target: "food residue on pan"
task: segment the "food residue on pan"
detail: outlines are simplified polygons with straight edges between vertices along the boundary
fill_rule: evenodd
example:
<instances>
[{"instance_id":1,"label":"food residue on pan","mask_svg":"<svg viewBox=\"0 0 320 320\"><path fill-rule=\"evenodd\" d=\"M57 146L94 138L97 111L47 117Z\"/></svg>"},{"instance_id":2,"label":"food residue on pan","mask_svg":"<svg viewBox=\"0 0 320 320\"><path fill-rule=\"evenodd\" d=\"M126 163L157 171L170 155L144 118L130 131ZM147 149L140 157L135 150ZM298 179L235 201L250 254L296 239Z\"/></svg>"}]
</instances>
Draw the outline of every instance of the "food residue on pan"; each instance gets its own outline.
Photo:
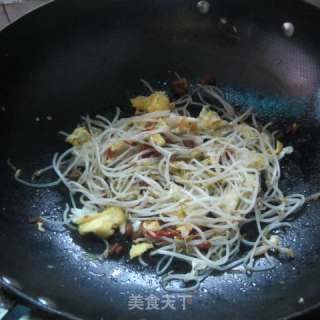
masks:
<instances>
[{"instance_id":1,"label":"food residue on pan","mask_svg":"<svg viewBox=\"0 0 320 320\"><path fill-rule=\"evenodd\" d=\"M34 173L34 180L51 168L58 176L58 180L48 184L30 183L20 179L21 171L11 164L17 180L27 185L38 187L54 186L63 183L68 190L71 200L64 213L64 225L77 229L81 236L94 235L102 239L107 244L103 257L118 257L125 254L131 259L138 258L143 265L142 255L160 256L157 268L158 273L164 274L162 280L165 287L172 280L195 281L195 289L204 277L214 270L225 271L241 265L244 271L251 273L257 269L256 262L260 256L271 262L270 255L278 254L293 258L294 254L291 248L286 246L274 231L290 225L287 219L306 202L302 194L286 194L279 187L281 159L293 152L293 148L278 140L272 132L260 125L250 110L240 114L227 102L215 86L215 78L209 74L200 84L192 86L184 77L171 83L171 93L153 89L147 84L151 94L132 98L130 101L136 115L121 119L119 110L113 121L101 116L92 119L87 116L82 124L66 136L66 141L71 147L61 155L54 155L52 166ZM190 265L190 271L184 274L174 274L171 269L173 259L182 261ZM246 225L253 222L257 225L257 238L251 239L244 231ZM299 127L295 122L288 129L288 134L295 134ZM190 106L196 107L199 111L195 116L189 112ZM42 221L36 221L39 230L43 231ZM128 253L124 244L131 241ZM240 252L240 247L246 249Z\"/></svg>"}]
</instances>

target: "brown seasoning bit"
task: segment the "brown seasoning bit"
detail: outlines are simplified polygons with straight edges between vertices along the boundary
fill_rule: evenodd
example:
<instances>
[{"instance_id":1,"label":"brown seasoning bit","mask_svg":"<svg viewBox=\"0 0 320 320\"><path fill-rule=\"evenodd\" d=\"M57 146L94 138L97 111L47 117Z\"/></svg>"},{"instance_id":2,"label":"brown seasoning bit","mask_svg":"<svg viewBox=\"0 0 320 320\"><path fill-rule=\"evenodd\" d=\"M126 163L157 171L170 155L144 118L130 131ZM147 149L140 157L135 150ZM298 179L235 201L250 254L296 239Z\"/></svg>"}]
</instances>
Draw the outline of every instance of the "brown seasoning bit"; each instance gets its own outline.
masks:
<instances>
[{"instance_id":1,"label":"brown seasoning bit","mask_svg":"<svg viewBox=\"0 0 320 320\"><path fill-rule=\"evenodd\" d=\"M171 85L173 93L177 96L180 97L186 95L188 92L189 84L187 80L188 79L182 78L181 79L173 80Z\"/></svg>"},{"instance_id":2,"label":"brown seasoning bit","mask_svg":"<svg viewBox=\"0 0 320 320\"><path fill-rule=\"evenodd\" d=\"M138 230L137 231L133 231L132 234L131 238L133 239L131 240L134 240L143 236L144 232L143 224L141 223Z\"/></svg>"},{"instance_id":3,"label":"brown seasoning bit","mask_svg":"<svg viewBox=\"0 0 320 320\"><path fill-rule=\"evenodd\" d=\"M183 140L183 143L185 147L190 148L194 148L196 145L194 141L192 140Z\"/></svg>"},{"instance_id":4,"label":"brown seasoning bit","mask_svg":"<svg viewBox=\"0 0 320 320\"><path fill-rule=\"evenodd\" d=\"M30 216L27 217L27 222L30 224L35 224L43 222L42 218L39 216L36 217Z\"/></svg>"},{"instance_id":5,"label":"brown seasoning bit","mask_svg":"<svg viewBox=\"0 0 320 320\"><path fill-rule=\"evenodd\" d=\"M81 175L81 171L79 169L75 168L72 170L71 171L68 176L69 179L73 181L77 181L80 177Z\"/></svg>"},{"instance_id":6,"label":"brown seasoning bit","mask_svg":"<svg viewBox=\"0 0 320 320\"><path fill-rule=\"evenodd\" d=\"M216 85L216 80L213 74L208 74L206 75L201 79L200 84L205 85Z\"/></svg>"},{"instance_id":7,"label":"brown seasoning bit","mask_svg":"<svg viewBox=\"0 0 320 320\"><path fill-rule=\"evenodd\" d=\"M291 124L290 124L287 129L287 134L294 135L300 127L300 125L295 122Z\"/></svg>"},{"instance_id":8,"label":"brown seasoning bit","mask_svg":"<svg viewBox=\"0 0 320 320\"><path fill-rule=\"evenodd\" d=\"M126 231L125 233L127 237L132 237L133 231L133 227L131 223L127 223L126 226Z\"/></svg>"}]
</instances>

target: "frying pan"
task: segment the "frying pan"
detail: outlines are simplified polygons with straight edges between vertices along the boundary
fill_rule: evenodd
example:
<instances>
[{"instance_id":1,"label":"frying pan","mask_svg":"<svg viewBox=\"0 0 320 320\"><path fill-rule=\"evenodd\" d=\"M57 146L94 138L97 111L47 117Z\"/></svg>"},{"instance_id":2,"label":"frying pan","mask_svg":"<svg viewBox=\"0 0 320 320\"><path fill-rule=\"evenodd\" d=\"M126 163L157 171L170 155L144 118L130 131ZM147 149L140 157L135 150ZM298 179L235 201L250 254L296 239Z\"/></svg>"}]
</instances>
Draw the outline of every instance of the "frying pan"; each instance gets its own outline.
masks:
<instances>
[{"instance_id":1,"label":"frying pan","mask_svg":"<svg viewBox=\"0 0 320 320\"><path fill-rule=\"evenodd\" d=\"M189 300L184 311L178 305L176 310L129 310L128 301L130 296L148 297L152 294L162 299L167 293L161 288L154 266L144 268L124 257L101 262L93 259L104 247L96 238L79 238L76 232L52 228L43 233L26 221L28 216L44 215L59 219L68 198L64 188L34 190L15 183L7 163L8 157L28 178L33 171L50 163L53 153L67 148L57 131L70 130L79 122L80 115L97 113L112 117L116 106L120 106L125 116L129 114L128 99L143 90L138 79L144 78L157 88L164 88L176 71L195 83L208 74L213 74L228 100L238 107L251 106L261 119L275 122L284 141L295 148L295 153L283 162L282 187L286 192L300 192L307 195L320 191L319 161L320 81L320 44L318 32L320 28L320 12L307 4L295 0L271 1L230 0L212 1L208 14L200 14L196 1L176 0L94 0L58 0L24 18L0 33L0 126L1 146L0 175L0 282L7 289L35 306L47 311L56 319L60 316L71 319L178 319L208 318L224 319L287 319L316 308L320 303L320 227L319 202L310 203L297 213L290 229L281 231L284 243L293 246L295 259L277 259L275 269L248 275L237 272L217 273L207 278ZM292 37L286 37L281 28L284 22L292 22L296 30ZM295 122L301 126L295 135L287 134L287 126Z\"/></svg>"}]
</instances>

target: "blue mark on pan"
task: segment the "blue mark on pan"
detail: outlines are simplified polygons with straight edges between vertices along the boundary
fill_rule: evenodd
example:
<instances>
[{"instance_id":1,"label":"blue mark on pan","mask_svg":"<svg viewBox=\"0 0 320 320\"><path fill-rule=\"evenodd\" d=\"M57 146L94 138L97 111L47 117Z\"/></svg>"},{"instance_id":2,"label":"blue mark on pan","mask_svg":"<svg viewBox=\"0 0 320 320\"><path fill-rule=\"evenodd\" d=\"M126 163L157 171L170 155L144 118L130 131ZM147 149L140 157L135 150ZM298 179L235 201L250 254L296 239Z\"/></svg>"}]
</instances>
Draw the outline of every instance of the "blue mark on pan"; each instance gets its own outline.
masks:
<instances>
[{"instance_id":1,"label":"blue mark on pan","mask_svg":"<svg viewBox=\"0 0 320 320\"><path fill-rule=\"evenodd\" d=\"M234 106L240 106L241 109L249 107L262 118L274 118L291 119L289 120L305 117L313 111L314 107L314 97L290 97L266 94L261 92L255 92L240 90L228 87L221 88L227 101Z\"/></svg>"},{"instance_id":2,"label":"blue mark on pan","mask_svg":"<svg viewBox=\"0 0 320 320\"><path fill-rule=\"evenodd\" d=\"M315 110L314 115L317 121L318 120L319 122L320 118L320 88L319 88L316 93L315 96Z\"/></svg>"}]
</instances>

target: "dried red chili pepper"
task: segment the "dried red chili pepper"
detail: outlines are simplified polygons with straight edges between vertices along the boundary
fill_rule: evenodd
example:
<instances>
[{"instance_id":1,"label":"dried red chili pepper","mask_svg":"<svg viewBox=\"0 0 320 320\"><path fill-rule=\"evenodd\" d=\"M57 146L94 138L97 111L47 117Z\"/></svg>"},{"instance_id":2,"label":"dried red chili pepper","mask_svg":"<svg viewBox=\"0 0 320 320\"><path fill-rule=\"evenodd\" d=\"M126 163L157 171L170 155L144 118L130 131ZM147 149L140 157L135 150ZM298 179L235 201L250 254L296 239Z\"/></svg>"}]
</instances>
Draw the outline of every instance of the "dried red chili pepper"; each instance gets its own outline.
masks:
<instances>
[{"instance_id":1,"label":"dried red chili pepper","mask_svg":"<svg viewBox=\"0 0 320 320\"><path fill-rule=\"evenodd\" d=\"M108 254L111 256L118 256L122 254L124 250L124 248L120 243L116 243L112 245L110 249Z\"/></svg>"}]
</instances>

